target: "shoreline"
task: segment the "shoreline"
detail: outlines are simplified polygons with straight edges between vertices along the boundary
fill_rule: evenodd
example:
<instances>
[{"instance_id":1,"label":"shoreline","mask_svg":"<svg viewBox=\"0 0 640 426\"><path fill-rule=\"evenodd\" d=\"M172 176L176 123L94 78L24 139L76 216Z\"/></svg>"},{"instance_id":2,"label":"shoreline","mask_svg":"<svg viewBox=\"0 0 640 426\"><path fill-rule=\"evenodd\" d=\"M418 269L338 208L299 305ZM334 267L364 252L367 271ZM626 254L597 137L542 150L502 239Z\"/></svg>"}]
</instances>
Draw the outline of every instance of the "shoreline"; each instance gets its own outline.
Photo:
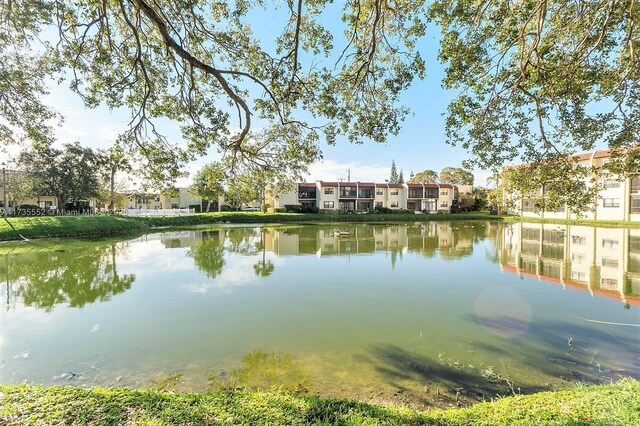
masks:
<instances>
[{"instance_id":1,"label":"shoreline","mask_svg":"<svg viewBox=\"0 0 640 426\"><path fill-rule=\"evenodd\" d=\"M159 217L137 217L96 215L90 216L58 216L12 217L8 218L9 224L4 220L0 220L0 241L17 241L29 239L79 237L102 237L152 232L156 230L185 226L230 223L253 224L299 223L388 223L446 221L490 221L507 223L526 222L599 227L630 228L640 228L640 222L551 219L544 219L527 217L490 215L485 212L458 214L350 214L338 213L334 214L324 213L314 214L235 212L223 212L221 213L203 213L187 216Z\"/></svg>"},{"instance_id":2,"label":"shoreline","mask_svg":"<svg viewBox=\"0 0 640 426\"><path fill-rule=\"evenodd\" d=\"M627 378L613 384L584 386L580 385L569 389L506 397L479 403L467 408L433 409L425 412L402 407L386 406L340 398L328 398L277 391L259 391L232 389L199 393L191 392L177 393L151 389L56 387L46 387L30 385L0 385L0 423L17 424L121 424L126 425L149 424L288 424L293 425L322 424L394 424L421 425L520 424L524 425L551 424L638 424L640 420L640 382Z\"/></svg>"}]
</instances>

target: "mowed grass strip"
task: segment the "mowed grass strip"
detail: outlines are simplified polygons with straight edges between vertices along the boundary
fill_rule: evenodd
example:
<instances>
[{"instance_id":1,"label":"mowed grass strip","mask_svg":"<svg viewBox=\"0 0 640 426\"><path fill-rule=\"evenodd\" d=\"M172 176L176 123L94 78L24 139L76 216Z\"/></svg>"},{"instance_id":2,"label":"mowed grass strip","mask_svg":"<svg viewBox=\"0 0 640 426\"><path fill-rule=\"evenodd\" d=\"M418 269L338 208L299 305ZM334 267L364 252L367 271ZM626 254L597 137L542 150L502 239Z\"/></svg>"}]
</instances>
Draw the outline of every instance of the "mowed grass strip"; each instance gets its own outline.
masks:
<instances>
[{"instance_id":1,"label":"mowed grass strip","mask_svg":"<svg viewBox=\"0 0 640 426\"><path fill-rule=\"evenodd\" d=\"M326 222L411 222L441 220L486 220L499 218L485 214L439 214L435 215L415 214L311 214L243 212L224 212L222 213L206 213L187 216L143 217L112 216L108 215L74 216L9 217L8 222L0 219L0 241L18 240L22 237L29 238L69 237L78 236L104 236L148 231L154 227L195 225L223 223L279 223L298 222L303 223Z\"/></svg>"},{"instance_id":2,"label":"mowed grass strip","mask_svg":"<svg viewBox=\"0 0 640 426\"><path fill-rule=\"evenodd\" d=\"M6 220L0 220L0 240L12 240L21 239L20 235L26 238L40 238L70 236L99 235L109 235L140 231L150 228L148 224L138 219L118 216L39 216L37 217L11 217Z\"/></svg>"},{"instance_id":3,"label":"mowed grass strip","mask_svg":"<svg viewBox=\"0 0 640 426\"><path fill-rule=\"evenodd\" d=\"M567 390L504 398L461 409L436 410L424 412L398 407L386 407L344 399L326 399L280 392L247 392L239 390L228 390L206 393L175 393L153 390L132 390L121 388L44 387L27 385L0 385L0 424L46 425L50 424L123 425L227 424L250 425L314 425L329 424L352 425L628 425L640 424L640 382L630 379L625 379L615 384L592 386L580 386Z\"/></svg>"}]
</instances>

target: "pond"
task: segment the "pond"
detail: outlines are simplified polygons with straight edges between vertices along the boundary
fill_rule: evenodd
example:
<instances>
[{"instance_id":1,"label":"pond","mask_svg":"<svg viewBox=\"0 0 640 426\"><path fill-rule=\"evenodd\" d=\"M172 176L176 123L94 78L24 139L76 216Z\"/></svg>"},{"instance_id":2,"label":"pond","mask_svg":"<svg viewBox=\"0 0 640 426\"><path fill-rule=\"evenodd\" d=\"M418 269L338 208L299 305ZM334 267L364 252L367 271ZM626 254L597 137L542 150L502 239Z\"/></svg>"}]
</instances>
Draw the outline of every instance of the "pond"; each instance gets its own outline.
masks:
<instances>
[{"instance_id":1,"label":"pond","mask_svg":"<svg viewBox=\"0 0 640 426\"><path fill-rule=\"evenodd\" d=\"M567 387L576 382L601 383L629 376L640 378L640 229L613 229L520 223L508 224L475 221L395 224L227 225L171 230L139 237L101 240L48 240L0 245L0 278L4 309L0 313L0 382L54 385L152 387L171 390L202 390L222 388L279 389L324 396L344 396L372 402L402 404L417 408L468 404L491 397Z\"/></svg>"}]
</instances>

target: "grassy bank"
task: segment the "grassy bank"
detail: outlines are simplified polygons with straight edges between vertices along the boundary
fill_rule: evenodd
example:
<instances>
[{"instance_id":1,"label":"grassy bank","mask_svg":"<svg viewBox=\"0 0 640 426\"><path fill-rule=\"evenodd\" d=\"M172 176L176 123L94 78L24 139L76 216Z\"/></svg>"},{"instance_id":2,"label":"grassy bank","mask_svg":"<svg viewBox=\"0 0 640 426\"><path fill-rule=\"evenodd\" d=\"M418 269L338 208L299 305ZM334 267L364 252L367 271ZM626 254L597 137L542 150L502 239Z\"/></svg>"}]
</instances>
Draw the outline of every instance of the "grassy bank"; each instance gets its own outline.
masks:
<instances>
[{"instance_id":1,"label":"grassy bank","mask_svg":"<svg viewBox=\"0 0 640 426\"><path fill-rule=\"evenodd\" d=\"M276 392L219 391L212 393L170 393L162 391L94 388L15 386L10 385L0 386L0 424L86 424L90 425L117 424L133 425L192 424L279 424L302 425L311 424L378 425L383 424L426 425L492 425L496 424L545 425L623 425L640 424L640 382L627 379L616 384L573 388L568 390L505 398L496 401L477 404L469 408L421 412L402 408L386 407L340 399L327 399Z\"/></svg>"},{"instance_id":2,"label":"grassy bank","mask_svg":"<svg viewBox=\"0 0 640 426\"><path fill-rule=\"evenodd\" d=\"M436 215L412 214L302 214L243 212L227 212L223 213L211 213L174 217L136 217L114 216L58 216L24 217L9 218L9 223L0 219L0 241L21 239L20 235L26 238L37 238L79 236L103 236L150 231L153 227L194 225L222 223L258 223L317 222L407 222L439 220L499 220L500 218L486 214L440 214Z\"/></svg>"},{"instance_id":3,"label":"grassy bank","mask_svg":"<svg viewBox=\"0 0 640 426\"><path fill-rule=\"evenodd\" d=\"M544 223L566 225L595 226L599 227L618 228L640 228L640 222L634 221L606 220L578 219L565 219L543 218L516 216L504 216L504 222L521 222Z\"/></svg>"}]
</instances>

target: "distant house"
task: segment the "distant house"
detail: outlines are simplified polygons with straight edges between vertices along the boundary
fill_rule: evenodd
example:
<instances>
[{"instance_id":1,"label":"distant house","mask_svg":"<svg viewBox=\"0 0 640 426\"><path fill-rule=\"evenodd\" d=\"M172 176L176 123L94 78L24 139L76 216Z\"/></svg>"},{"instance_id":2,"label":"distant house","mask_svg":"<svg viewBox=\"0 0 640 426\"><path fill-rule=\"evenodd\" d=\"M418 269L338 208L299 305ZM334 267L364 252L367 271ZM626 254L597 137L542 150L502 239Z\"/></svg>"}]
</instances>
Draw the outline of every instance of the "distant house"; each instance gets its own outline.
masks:
<instances>
[{"instance_id":1,"label":"distant house","mask_svg":"<svg viewBox=\"0 0 640 426\"><path fill-rule=\"evenodd\" d=\"M125 209L180 209L189 208L193 209L197 212L202 212L207 211L207 205L209 209L208 211L218 211L225 200L221 197L210 202L194 196L189 193L187 188L176 188L173 195L169 196L157 193L138 193L134 192L126 194L127 202Z\"/></svg>"}]
</instances>

